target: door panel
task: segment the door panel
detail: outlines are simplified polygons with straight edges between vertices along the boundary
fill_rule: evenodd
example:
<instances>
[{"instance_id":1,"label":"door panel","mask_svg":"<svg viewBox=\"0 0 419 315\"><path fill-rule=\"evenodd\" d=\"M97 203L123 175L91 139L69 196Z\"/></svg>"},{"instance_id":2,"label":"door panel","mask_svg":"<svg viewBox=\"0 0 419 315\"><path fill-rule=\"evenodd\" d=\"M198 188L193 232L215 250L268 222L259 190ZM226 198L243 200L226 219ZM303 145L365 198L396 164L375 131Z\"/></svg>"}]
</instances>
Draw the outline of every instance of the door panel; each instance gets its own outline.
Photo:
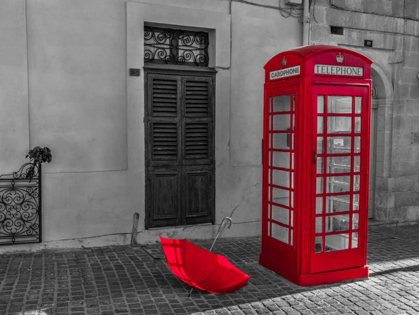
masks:
<instances>
[{"instance_id":1,"label":"door panel","mask_svg":"<svg viewBox=\"0 0 419 315\"><path fill-rule=\"evenodd\" d=\"M180 193L181 167L164 167L162 168L150 168L148 176L148 183L146 192L147 198L150 202L150 207L147 216L147 221L152 223L153 227L157 227L171 225L176 225L180 223L180 198L179 200Z\"/></svg>"},{"instance_id":2,"label":"door panel","mask_svg":"<svg viewBox=\"0 0 419 315\"><path fill-rule=\"evenodd\" d=\"M213 203L214 205L214 184L212 167L192 167L188 166L183 168L182 181L182 187L185 192L183 200L183 207L186 217L186 224L194 224L206 222L211 222L213 215L212 211L214 210Z\"/></svg>"},{"instance_id":3,"label":"door panel","mask_svg":"<svg viewBox=\"0 0 419 315\"><path fill-rule=\"evenodd\" d=\"M369 126L367 102L368 87L313 86L313 94L315 107L314 128L317 132L313 137L315 151L312 170L313 178L312 226L311 257L310 272L317 272L337 270L364 265L365 227L368 214L368 181L367 174L369 162L368 158Z\"/></svg>"}]
</instances>

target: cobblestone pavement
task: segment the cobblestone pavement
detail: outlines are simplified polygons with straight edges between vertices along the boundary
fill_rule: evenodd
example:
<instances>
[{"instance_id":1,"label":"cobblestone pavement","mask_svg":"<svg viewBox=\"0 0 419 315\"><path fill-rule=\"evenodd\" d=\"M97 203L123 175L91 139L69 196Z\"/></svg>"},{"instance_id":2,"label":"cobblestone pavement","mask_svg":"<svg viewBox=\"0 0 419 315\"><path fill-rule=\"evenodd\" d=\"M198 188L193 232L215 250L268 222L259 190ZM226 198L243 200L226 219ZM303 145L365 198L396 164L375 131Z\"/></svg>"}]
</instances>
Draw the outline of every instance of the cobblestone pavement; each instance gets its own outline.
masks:
<instances>
[{"instance_id":1,"label":"cobblestone pavement","mask_svg":"<svg viewBox=\"0 0 419 315\"><path fill-rule=\"evenodd\" d=\"M167 267L159 244L145 246L148 252L161 260L154 262L141 247L119 246L74 250L50 250L41 252L5 254L0 256L0 314L41 314L81 314L201 314L359 314L419 314L419 226L370 228L368 259L371 273L369 279L312 287L300 287L284 279L259 265L260 238L219 239L213 251L229 256L229 260L252 277L246 287L230 294L216 295L196 290L188 297L190 287L177 279ZM193 242L208 249L211 244L210 240Z\"/></svg>"}]
</instances>

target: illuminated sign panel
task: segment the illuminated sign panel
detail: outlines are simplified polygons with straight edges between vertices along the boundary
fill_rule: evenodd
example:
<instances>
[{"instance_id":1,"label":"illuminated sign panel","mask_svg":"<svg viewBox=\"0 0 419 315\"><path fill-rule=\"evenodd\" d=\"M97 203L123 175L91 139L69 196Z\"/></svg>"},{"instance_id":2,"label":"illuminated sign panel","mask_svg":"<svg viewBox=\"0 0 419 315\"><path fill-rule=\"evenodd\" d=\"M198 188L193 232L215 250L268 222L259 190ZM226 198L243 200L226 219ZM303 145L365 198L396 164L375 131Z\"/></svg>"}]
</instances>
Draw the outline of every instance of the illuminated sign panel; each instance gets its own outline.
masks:
<instances>
[{"instance_id":1,"label":"illuminated sign panel","mask_svg":"<svg viewBox=\"0 0 419 315\"><path fill-rule=\"evenodd\" d=\"M314 68L314 74L335 75L357 76L363 76L363 69L364 68L360 67L340 66L316 64Z\"/></svg>"},{"instance_id":2,"label":"illuminated sign panel","mask_svg":"<svg viewBox=\"0 0 419 315\"><path fill-rule=\"evenodd\" d=\"M272 71L270 73L270 80L273 80L291 76L298 75L300 74L300 65L280 70Z\"/></svg>"}]
</instances>

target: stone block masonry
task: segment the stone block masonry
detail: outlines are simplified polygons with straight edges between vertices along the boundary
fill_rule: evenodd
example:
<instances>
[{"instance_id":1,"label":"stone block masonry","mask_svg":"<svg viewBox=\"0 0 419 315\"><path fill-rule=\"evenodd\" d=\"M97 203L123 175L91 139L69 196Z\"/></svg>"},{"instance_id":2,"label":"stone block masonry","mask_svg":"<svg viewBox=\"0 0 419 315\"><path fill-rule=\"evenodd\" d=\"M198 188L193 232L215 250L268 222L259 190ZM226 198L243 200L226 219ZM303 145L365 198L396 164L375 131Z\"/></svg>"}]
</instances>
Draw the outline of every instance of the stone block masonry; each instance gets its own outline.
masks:
<instances>
[{"instance_id":1,"label":"stone block masonry","mask_svg":"<svg viewBox=\"0 0 419 315\"><path fill-rule=\"evenodd\" d=\"M217 241L213 252L226 255L232 263L252 277L246 287L230 294L215 295L195 289L189 298L190 287L176 278L167 267L160 244L148 245L145 249L159 260L153 261L141 247L121 246L71 250L52 250L34 253L3 254L0 258L0 314L14 315L35 314L71 315L158 314L192 314L196 315L215 314L356 314L419 314L419 225L399 227L379 226L369 228L368 263L370 267L370 278L314 287L300 287L259 265L260 239L256 237L248 238L224 238ZM192 242L207 249L212 245L210 240Z\"/></svg>"},{"instance_id":2,"label":"stone block masonry","mask_svg":"<svg viewBox=\"0 0 419 315\"><path fill-rule=\"evenodd\" d=\"M353 0L332 0L328 1L317 1L311 13L311 44L329 44L342 46L358 51L373 60L372 77L376 93L374 99L377 117L375 128L372 132L375 154L372 171L376 186L372 188L375 194L374 218L383 221L397 221L402 222L418 220L418 189L415 178L419 175L419 120L418 116L419 100L419 2L414 0L373 0L369 1ZM343 28L343 35L331 34L330 26L339 26ZM364 47L364 40L372 40L372 47Z\"/></svg>"}]
</instances>

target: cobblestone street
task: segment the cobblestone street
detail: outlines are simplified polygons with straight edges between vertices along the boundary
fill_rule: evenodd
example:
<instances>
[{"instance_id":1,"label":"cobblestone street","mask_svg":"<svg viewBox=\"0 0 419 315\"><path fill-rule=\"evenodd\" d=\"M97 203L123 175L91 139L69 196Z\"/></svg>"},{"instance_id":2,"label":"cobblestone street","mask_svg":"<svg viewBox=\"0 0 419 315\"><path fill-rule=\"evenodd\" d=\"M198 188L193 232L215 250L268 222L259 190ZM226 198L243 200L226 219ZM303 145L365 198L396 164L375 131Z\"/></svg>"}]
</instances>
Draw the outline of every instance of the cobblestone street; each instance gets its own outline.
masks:
<instances>
[{"instance_id":1,"label":"cobblestone street","mask_svg":"<svg viewBox=\"0 0 419 315\"><path fill-rule=\"evenodd\" d=\"M30 253L3 254L0 258L0 314L52 314L56 315L65 314L192 314L354 314L419 314L419 226L389 227L370 227L369 236L368 261L370 268L370 278L366 279L313 287L299 287L259 265L260 238L219 239L214 248L215 252L226 255L231 262L252 277L246 287L233 293L222 295L215 295L196 290L188 297L190 287L176 278L167 267L160 244L149 245L144 248L148 253L139 247L123 246L70 250L59 250ZM192 241L208 250L212 241ZM160 259L153 262L150 255Z\"/></svg>"}]
</instances>

